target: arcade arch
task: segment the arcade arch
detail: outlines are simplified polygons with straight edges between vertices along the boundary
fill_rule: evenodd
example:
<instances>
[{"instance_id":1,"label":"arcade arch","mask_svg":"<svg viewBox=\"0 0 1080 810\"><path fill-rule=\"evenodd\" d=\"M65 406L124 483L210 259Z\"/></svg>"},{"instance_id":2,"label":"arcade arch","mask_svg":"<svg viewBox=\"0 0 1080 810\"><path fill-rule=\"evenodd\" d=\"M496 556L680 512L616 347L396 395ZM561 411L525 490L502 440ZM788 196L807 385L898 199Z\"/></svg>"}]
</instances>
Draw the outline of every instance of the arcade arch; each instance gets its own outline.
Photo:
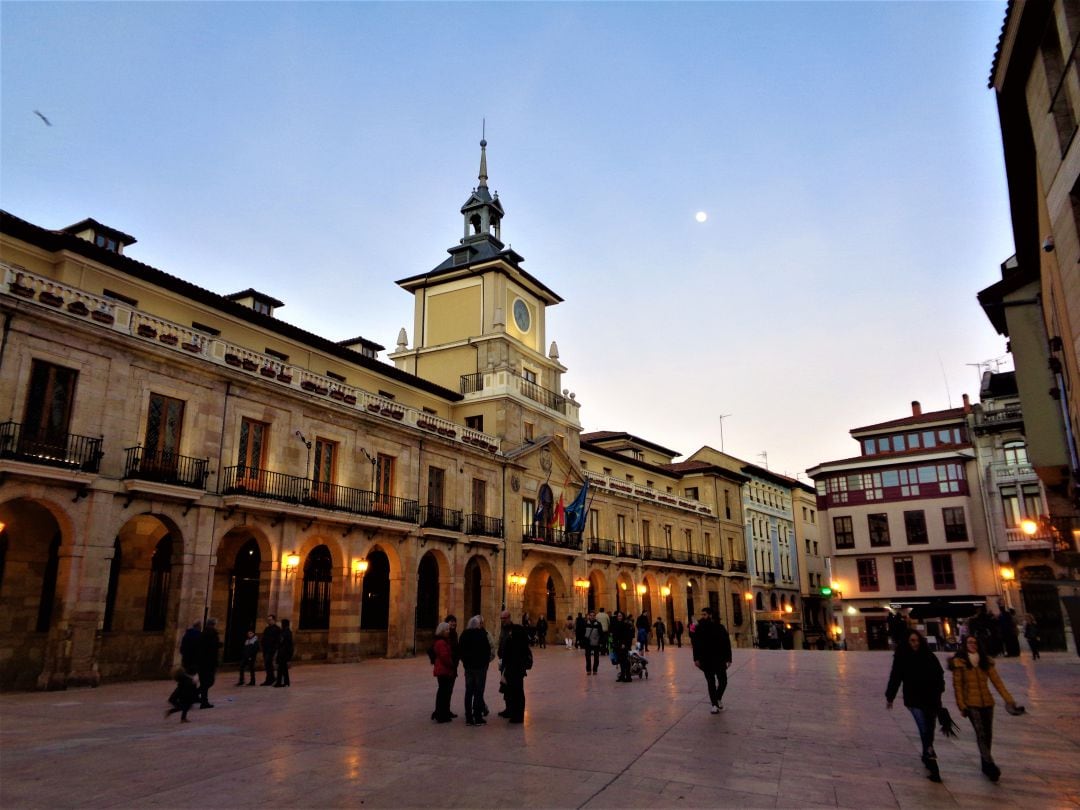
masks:
<instances>
[{"instance_id":1,"label":"arcade arch","mask_svg":"<svg viewBox=\"0 0 1080 810\"><path fill-rule=\"evenodd\" d=\"M247 630L254 629L260 616L270 612L270 596L272 592L273 560L271 547L264 534L254 527L242 526L232 529L222 537L218 545L207 617L218 618L220 628L223 620L223 661L235 661L239 659ZM184 624L203 619L203 615L179 618Z\"/></svg>"}]
</instances>

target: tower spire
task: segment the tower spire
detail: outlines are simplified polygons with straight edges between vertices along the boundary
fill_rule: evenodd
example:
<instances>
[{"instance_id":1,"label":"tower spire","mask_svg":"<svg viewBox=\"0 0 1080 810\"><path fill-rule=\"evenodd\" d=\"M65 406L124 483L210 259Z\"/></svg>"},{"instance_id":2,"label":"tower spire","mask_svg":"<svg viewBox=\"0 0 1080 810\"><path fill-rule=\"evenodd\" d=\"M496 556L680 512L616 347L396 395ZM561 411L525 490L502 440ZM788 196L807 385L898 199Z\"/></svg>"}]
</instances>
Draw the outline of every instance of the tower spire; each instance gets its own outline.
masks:
<instances>
[{"instance_id":1,"label":"tower spire","mask_svg":"<svg viewBox=\"0 0 1080 810\"><path fill-rule=\"evenodd\" d=\"M486 156L486 119L484 118L482 126L482 138L480 142L481 150L480 170L478 178L480 182L478 187L486 190L488 178Z\"/></svg>"}]
</instances>

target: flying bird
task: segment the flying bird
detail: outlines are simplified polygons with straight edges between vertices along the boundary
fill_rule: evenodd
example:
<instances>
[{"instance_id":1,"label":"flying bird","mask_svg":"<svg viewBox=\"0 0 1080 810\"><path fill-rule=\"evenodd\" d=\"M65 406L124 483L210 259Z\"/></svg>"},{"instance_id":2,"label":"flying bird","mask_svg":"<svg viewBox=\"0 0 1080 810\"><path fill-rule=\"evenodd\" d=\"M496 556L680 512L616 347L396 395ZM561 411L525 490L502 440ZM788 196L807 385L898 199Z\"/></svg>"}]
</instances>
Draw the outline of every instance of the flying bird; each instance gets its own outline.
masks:
<instances>
[{"instance_id":1,"label":"flying bird","mask_svg":"<svg viewBox=\"0 0 1080 810\"><path fill-rule=\"evenodd\" d=\"M34 112L47 126L53 126L49 119L42 113L38 110L35 109Z\"/></svg>"}]
</instances>

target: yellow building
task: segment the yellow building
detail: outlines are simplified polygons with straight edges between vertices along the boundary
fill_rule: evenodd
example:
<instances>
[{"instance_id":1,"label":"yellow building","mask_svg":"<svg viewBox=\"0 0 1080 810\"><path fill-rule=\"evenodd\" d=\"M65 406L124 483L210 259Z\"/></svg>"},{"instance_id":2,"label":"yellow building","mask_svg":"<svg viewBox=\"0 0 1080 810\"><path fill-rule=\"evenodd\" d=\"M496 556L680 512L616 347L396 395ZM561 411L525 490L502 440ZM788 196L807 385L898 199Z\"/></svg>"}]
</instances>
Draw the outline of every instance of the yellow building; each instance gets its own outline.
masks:
<instances>
[{"instance_id":1,"label":"yellow building","mask_svg":"<svg viewBox=\"0 0 1080 810\"><path fill-rule=\"evenodd\" d=\"M679 466L671 453L639 441L640 456L599 437L582 443L576 397L560 387L565 368L545 330L545 311L562 299L521 267L524 259L501 243L502 203L487 192L486 151L482 142L480 184L461 208L466 234L436 269L397 282L414 296L413 347L403 329L388 364L377 357L383 347L363 337L337 342L290 325L277 316L284 304L258 289L220 296L130 257L134 237L89 219L58 232L0 214L1 316L0 379L0 687L48 688L167 674L178 660L178 639L190 623L214 615L223 629L225 659L234 659L247 628L261 629L268 613L293 619L299 660L344 661L413 654L445 614L480 615L493 627L501 606L558 624L591 604L686 621L689 609L712 603L747 644L748 621L739 599L745 588L746 548L734 541L741 524L738 475L706 465Z\"/></svg>"}]
</instances>

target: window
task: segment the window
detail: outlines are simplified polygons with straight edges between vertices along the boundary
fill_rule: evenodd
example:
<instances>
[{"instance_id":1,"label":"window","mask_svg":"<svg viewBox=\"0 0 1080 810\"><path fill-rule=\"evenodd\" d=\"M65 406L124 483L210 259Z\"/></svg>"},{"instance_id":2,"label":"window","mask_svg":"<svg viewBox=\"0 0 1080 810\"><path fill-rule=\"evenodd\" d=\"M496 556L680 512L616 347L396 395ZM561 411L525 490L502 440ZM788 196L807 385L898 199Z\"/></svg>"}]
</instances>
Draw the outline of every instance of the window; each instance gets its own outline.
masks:
<instances>
[{"instance_id":1,"label":"window","mask_svg":"<svg viewBox=\"0 0 1080 810\"><path fill-rule=\"evenodd\" d=\"M522 513L521 515L523 536L528 537L532 536L532 531L536 508L534 499L523 498L522 503Z\"/></svg>"},{"instance_id":2,"label":"window","mask_svg":"<svg viewBox=\"0 0 1080 810\"><path fill-rule=\"evenodd\" d=\"M377 455L376 472L376 482L375 497L384 507L389 506L389 499L394 489L394 457L380 453Z\"/></svg>"},{"instance_id":3,"label":"window","mask_svg":"<svg viewBox=\"0 0 1080 810\"><path fill-rule=\"evenodd\" d=\"M220 335L220 329L199 322L193 321L191 325L193 329L214 336Z\"/></svg>"},{"instance_id":4,"label":"window","mask_svg":"<svg viewBox=\"0 0 1080 810\"><path fill-rule=\"evenodd\" d=\"M484 422L483 415L465 416L465 424L467 428L480 432L483 432L484 428Z\"/></svg>"},{"instance_id":5,"label":"window","mask_svg":"<svg viewBox=\"0 0 1080 810\"><path fill-rule=\"evenodd\" d=\"M241 424L237 463L237 482L239 486L255 489L259 488L269 429L269 424L249 419L243 418Z\"/></svg>"},{"instance_id":6,"label":"window","mask_svg":"<svg viewBox=\"0 0 1080 810\"><path fill-rule=\"evenodd\" d=\"M392 401L396 399L396 395L390 392L380 389L379 388L378 394L379 396Z\"/></svg>"},{"instance_id":7,"label":"window","mask_svg":"<svg viewBox=\"0 0 1080 810\"><path fill-rule=\"evenodd\" d=\"M642 520L641 525L642 542L644 546L648 547L651 543L651 523L647 520Z\"/></svg>"},{"instance_id":8,"label":"window","mask_svg":"<svg viewBox=\"0 0 1080 810\"><path fill-rule=\"evenodd\" d=\"M534 442L534 424L527 421L523 423L523 433L524 441L529 442Z\"/></svg>"},{"instance_id":9,"label":"window","mask_svg":"<svg viewBox=\"0 0 1080 810\"><path fill-rule=\"evenodd\" d=\"M819 556L819 546L818 541L813 541L813 553L815 556Z\"/></svg>"},{"instance_id":10,"label":"window","mask_svg":"<svg viewBox=\"0 0 1080 810\"><path fill-rule=\"evenodd\" d=\"M908 545L923 544L928 544L928 536L924 511L922 510L904 511L904 518L907 541Z\"/></svg>"},{"instance_id":11,"label":"window","mask_svg":"<svg viewBox=\"0 0 1080 810\"><path fill-rule=\"evenodd\" d=\"M685 489L684 494L686 498L694 500L699 500L699 491L698 487L689 487Z\"/></svg>"},{"instance_id":12,"label":"window","mask_svg":"<svg viewBox=\"0 0 1080 810\"><path fill-rule=\"evenodd\" d=\"M952 589L956 588L952 559L951 555L945 554L941 555L931 555L930 559L935 589Z\"/></svg>"},{"instance_id":13,"label":"window","mask_svg":"<svg viewBox=\"0 0 1080 810\"><path fill-rule=\"evenodd\" d=\"M964 509L961 507L946 507L942 511L944 525L945 537L947 542L965 542L968 538Z\"/></svg>"},{"instance_id":14,"label":"window","mask_svg":"<svg viewBox=\"0 0 1080 810\"><path fill-rule=\"evenodd\" d=\"M277 359L283 362L287 362L289 358L289 355L279 351L273 349L269 347L264 348L264 353Z\"/></svg>"},{"instance_id":15,"label":"window","mask_svg":"<svg viewBox=\"0 0 1080 810\"><path fill-rule=\"evenodd\" d=\"M857 566L859 585L859 591L879 591L879 586L876 564L876 560L872 558L863 558L857 560Z\"/></svg>"},{"instance_id":16,"label":"window","mask_svg":"<svg viewBox=\"0 0 1080 810\"><path fill-rule=\"evenodd\" d=\"M332 371L327 369L325 377L326 376L336 381L344 383L347 382L346 376Z\"/></svg>"},{"instance_id":17,"label":"window","mask_svg":"<svg viewBox=\"0 0 1080 810\"><path fill-rule=\"evenodd\" d=\"M629 482L633 482L635 477L631 474L626 474L626 480Z\"/></svg>"},{"instance_id":18,"label":"window","mask_svg":"<svg viewBox=\"0 0 1080 810\"><path fill-rule=\"evenodd\" d=\"M732 607L731 618L733 626L738 626L742 624L743 620L743 604L744 599L741 593L732 593L731 596Z\"/></svg>"},{"instance_id":19,"label":"window","mask_svg":"<svg viewBox=\"0 0 1080 810\"><path fill-rule=\"evenodd\" d=\"M913 559L912 557L894 557L893 560L896 591L911 591L916 589L916 583Z\"/></svg>"},{"instance_id":20,"label":"window","mask_svg":"<svg viewBox=\"0 0 1080 810\"><path fill-rule=\"evenodd\" d=\"M834 517L833 522L835 545L837 549L847 549L854 548L853 520L849 515L844 517Z\"/></svg>"},{"instance_id":21,"label":"window","mask_svg":"<svg viewBox=\"0 0 1080 810\"><path fill-rule=\"evenodd\" d=\"M157 394L151 393L148 407L147 424L144 444L145 450L140 466L142 472L159 469L166 474L175 471L177 460L175 456L179 453L185 403L181 400Z\"/></svg>"},{"instance_id":22,"label":"window","mask_svg":"<svg viewBox=\"0 0 1080 810\"><path fill-rule=\"evenodd\" d=\"M472 481L472 513L481 517L486 515L486 481L483 479L474 479Z\"/></svg>"},{"instance_id":23,"label":"window","mask_svg":"<svg viewBox=\"0 0 1080 810\"><path fill-rule=\"evenodd\" d=\"M625 515L617 515L617 539L620 545L626 542L626 520Z\"/></svg>"},{"instance_id":24,"label":"window","mask_svg":"<svg viewBox=\"0 0 1080 810\"><path fill-rule=\"evenodd\" d=\"M725 516L727 519L731 519L731 510L729 496L729 492L726 488L724 491L724 502Z\"/></svg>"},{"instance_id":25,"label":"window","mask_svg":"<svg viewBox=\"0 0 1080 810\"><path fill-rule=\"evenodd\" d=\"M1004 519L1006 528L1014 528L1019 526L1022 520L1019 499L1016 486L1007 486L1000 489Z\"/></svg>"},{"instance_id":26,"label":"window","mask_svg":"<svg viewBox=\"0 0 1080 810\"><path fill-rule=\"evenodd\" d=\"M595 509L589 509L589 525L590 539L599 539L600 535L599 530L599 512Z\"/></svg>"},{"instance_id":27,"label":"window","mask_svg":"<svg viewBox=\"0 0 1080 810\"><path fill-rule=\"evenodd\" d=\"M881 513L868 515L868 525L870 540L871 547L882 547L891 545L887 514Z\"/></svg>"},{"instance_id":28,"label":"window","mask_svg":"<svg viewBox=\"0 0 1080 810\"><path fill-rule=\"evenodd\" d=\"M1023 500L1023 507L1025 516L1029 518L1037 518L1043 513L1041 497L1038 485L1031 484L1023 486L1021 492Z\"/></svg>"},{"instance_id":29,"label":"window","mask_svg":"<svg viewBox=\"0 0 1080 810\"><path fill-rule=\"evenodd\" d=\"M259 300L254 300L252 308L257 312L266 315L271 315L271 310L270 306L267 302Z\"/></svg>"},{"instance_id":30,"label":"window","mask_svg":"<svg viewBox=\"0 0 1080 810\"><path fill-rule=\"evenodd\" d=\"M312 472L313 486L313 497L325 499L330 497L335 478L335 471L337 451L337 443L317 437L314 448L314 468Z\"/></svg>"},{"instance_id":31,"label":"window","mask_svg":"<svg viewBox=\"0 0 1080 810\"><path fill-rule=\"evenodd\" d=\"M133 308L138 308L138 300L115 291L105 288L102 292L103 297L119 301Z\"/></svg>"},{"instance_id":32,"label":"window","mask_svg":"<svg viewBox=\"0 0 1080 810\"><path fill-rule=\"evenodd\" d=\"M23 422L23 439L42 444L55 444L61 457L67 457L67 438L78 371L34 359L31 368L30 382Z\"/></svg>"},{"instance_id":33,"label":"window","mask_svg":"<svg viewBox=\"0 0 1080 810\"><path fill-rule=\"evenodd\" d=\"M703 532L703 553L709 556L712 556L711 534L708 532ZM688 547L689 550L689 544Z\"/></svg>"},{"instance_id":34,"label":"window","mask_svg":"<svg viewBox=\"0 0 1080 810\"><path fill-rule=\"evenodd\" d=\"M816 521L816 511L812 509L810 511L810 523L815 525Z\"/></svg>"},{"instance_id":35,"label":"window","mask_svg":"<svg viewBox=\"0 0 1080 810\"><path fill-rule=\"evenodd\" d=\"M671 525L665 525L663 528L665 547L666 550L670 553L672 549L672 529Z\"/></svg>"},{"instance_id":36,"label":"window","mask_svg":"<svg viewBox=\"0 0 1080 810\"><path fill-rule=\"evenodd\" d=\"M1020 441L1006 442L1003 447L1003 454L1005 463L1012 466L1027 464L1028 462L1025 442Z\"/></svg>"},{"instance_id":37,"label":"window","mask_svg":"<svg viewBox=\"0 0 1080 810\"><path fill-rule=\"evenodd\" d=\"M693 549L692 538L692 530L688 528L684 530L684 535L686 551L692 553Z\"/></svg>"},{"instance_id":38,"label":"window","mask_svg":"<svg viewBox=\"0 0 1080 810\"><path fill-rule=\"evenodd\" d=\"M536 372L530 369L524 368L522 371L522 375L523 379L530 383L537 384L537 376Z\"/></svg>"},{"instance_id":39,"label":"window","mask_svg":"<svg viewBox=\"0 0 1080 810\"><path fill-rule=\"evenodd\" d=\"M428 477L427 500L427 505L436 509L441 509L444 501L444 488L445 470L429 465Z\"/></svg>"}]
</instances>

